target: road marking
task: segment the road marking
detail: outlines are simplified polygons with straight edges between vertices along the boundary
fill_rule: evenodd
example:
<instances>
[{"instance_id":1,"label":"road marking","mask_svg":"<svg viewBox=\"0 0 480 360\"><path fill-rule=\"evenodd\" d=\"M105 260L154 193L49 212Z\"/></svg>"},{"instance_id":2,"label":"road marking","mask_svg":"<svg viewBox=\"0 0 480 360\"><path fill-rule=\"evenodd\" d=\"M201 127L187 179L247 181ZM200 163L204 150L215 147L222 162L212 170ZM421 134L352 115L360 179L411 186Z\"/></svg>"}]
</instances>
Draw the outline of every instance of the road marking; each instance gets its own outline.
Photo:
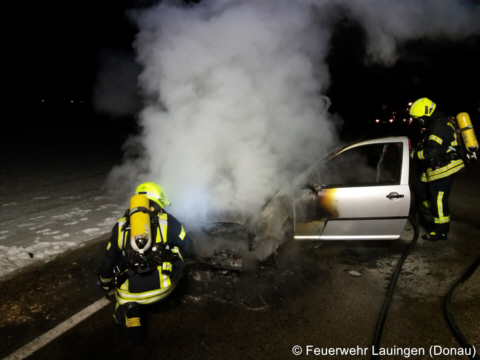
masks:
<instances>
[{"instance_id":1,"label":"road marking","mask_svg":"<svg viewBox=\"0 0 480 360\"><path fill-rule=\"evenodd\" d=\"M21 360L26 358L38 350L88 317L105 306L111 303L106 297L104 297L92 304L58 325L49 331L16 351L3 359L4 360Z\"/></svg>"}]
</instances>

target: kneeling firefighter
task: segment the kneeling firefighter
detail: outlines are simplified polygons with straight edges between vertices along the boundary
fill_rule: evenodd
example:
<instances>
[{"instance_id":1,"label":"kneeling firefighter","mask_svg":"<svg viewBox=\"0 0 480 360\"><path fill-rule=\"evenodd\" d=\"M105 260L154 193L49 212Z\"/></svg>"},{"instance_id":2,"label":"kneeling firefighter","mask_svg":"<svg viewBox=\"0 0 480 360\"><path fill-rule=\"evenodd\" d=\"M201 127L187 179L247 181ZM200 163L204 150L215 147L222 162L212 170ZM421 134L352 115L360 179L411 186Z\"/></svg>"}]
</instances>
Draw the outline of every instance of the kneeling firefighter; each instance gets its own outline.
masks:
<instances>
[{"instance_id":1,"label":"kneeling firefighter","mask_svg":"<svg viewBox=\"0 0 480 360\"><path fill-rule=\"evenodd\" d=\"M420 173L413 185L413 189L420 203L424 205L433 214L433 222L430 226L429 232L423 236L423 239L430 241L446 240L450 229L450 220L449 197L456 174L465 167L464 162L460 153L463 149L459 143L460 139L457 135L455 120L447 116L436 108L436 104L428 98L422 98L412 103L409 114L425 128L424 138L415 150L411 152L411 158L420 161Z\"/></svg>"},{"instance_id":2,"label":"kneeling firefighter","mask_svg":"<svg viewBox=\"0 0 480 360\"><path fill-rule=\"evenodd\" d=\"M193 242L179 221L173 216L164 210L164 205L171 205L165 198L162 190L156 183L148 182L138 186L130 201L130 208L126 211L125 216L118 220L113 228L111 237L101 262L99 270L99 283L105 291L115 289L116 304L114 316L117 322L126 327L129 340L135 344L139 344L144 340L145 334L144 323L141 318L147 305L155 304L170 295L180 280L185 267L184 256L193 255Z\"/></svg>"}]
</instances>

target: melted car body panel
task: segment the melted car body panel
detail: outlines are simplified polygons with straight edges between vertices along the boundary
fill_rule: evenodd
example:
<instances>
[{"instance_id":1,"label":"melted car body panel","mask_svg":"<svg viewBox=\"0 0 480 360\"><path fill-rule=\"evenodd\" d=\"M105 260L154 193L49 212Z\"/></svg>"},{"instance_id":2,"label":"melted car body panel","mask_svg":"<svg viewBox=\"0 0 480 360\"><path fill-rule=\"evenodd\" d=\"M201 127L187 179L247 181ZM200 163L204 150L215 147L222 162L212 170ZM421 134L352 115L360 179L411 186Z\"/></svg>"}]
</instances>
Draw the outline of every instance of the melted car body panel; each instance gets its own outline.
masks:
<instances>
[{"instance_id":1,"label":"melted car body panel","mask_svg":"<svg viewBox=\"0 0 480 360\"><path fill-rule=\"evenodd\" d=\"M335 240L396 239L400 237L407 220L410 210L411 195L408 183L409 175L409 156L408 139L404 137L390 137L379 139L364 141L347 146L327 157L315 168L308 173L306 179L293 188L294 200L294 238L298 240L306 239Z\"/></svg>"}]
</instances>

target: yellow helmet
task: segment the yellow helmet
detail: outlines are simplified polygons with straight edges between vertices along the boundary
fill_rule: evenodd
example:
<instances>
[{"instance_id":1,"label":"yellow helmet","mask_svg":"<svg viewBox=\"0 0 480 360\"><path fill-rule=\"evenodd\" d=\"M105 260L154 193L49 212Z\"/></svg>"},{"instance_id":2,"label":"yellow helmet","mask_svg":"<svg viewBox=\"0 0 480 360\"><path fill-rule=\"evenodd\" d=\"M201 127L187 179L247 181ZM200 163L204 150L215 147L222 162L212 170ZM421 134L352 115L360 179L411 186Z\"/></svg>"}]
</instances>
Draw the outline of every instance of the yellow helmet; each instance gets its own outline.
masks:
<instances>
[{"instance_id":1,"label":"yellow helmet","mask_svg":"<svg viewBox=\"0 0 480 360\"><path fill-rule=\"evenodd\" d=\"M410 108L409 113L413 118L416 118L424 116L430 116L436 108L436 104L434 102L427 98L420 98L414 102Z\"/></svg>"},{"instance_id":2,"label":"yellow helmet","mask_svg":"<svg viewBox=\"0 0 480 360\"><path fill-rule=\"evenodd\" d=\"M168 206L170 205L170 202L166 200L162 190L160 186L152 182L147 182L139 185L135 190L135 194L141 194L146 196L149 200L153 201L163 208L165 205Z\"/></svg>"}]
</instances>

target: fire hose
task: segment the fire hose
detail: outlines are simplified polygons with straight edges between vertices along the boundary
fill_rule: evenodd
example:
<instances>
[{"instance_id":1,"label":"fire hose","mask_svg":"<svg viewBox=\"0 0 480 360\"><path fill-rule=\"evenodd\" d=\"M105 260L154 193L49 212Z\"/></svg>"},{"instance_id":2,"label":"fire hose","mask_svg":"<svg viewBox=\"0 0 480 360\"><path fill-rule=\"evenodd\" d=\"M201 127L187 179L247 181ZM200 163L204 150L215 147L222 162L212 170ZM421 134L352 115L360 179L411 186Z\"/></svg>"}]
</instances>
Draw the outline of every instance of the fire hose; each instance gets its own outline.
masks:
<instances>
[{"instance_id":1,"label":"fire hose","mask_svg":"<svg viewBox=\"0 0 480 360\"><path fill-rule=\"evenodd\" d=\"M396 285L398 279L404 262L415 246L418 240L419 234L418 216L409 216L408 219L413 226L414 230L414 237L402 255L397 264L393 274L392 279L389 285L388 289L377 323L372 344L372 349L376 349L372 353L371 360L379 360L380 356L378 355L378 351L383 330L388 310L393 297L393 295Z\"/></svg>"},{"instance_id":2,"label":"fire hose","mask_svg":"<svg viewBox=\"0 0 480 360\"><path fill-rule=\"evenodd\" d=\"M456 324L450 309L450 306L453 295L457 287L465 282L475 271L480 264L480 255L476 257L476 258L464 274L460 278L451 288L447 294L444 300L444 313L447 322L452 332L460 345L466 350L471 350L473 347L466 339ZM480 356L476 355L469 355L470 359L479 360Z\"/></svg>"},{"instance_id":3,"label":"fire hose","mask_svg":"<svg viewBox=\"0 0 480 360\"><path fill-rule=\"evenodd\" d=\"M418 215L409 217L408 219L414 228L414 237L402 255L397 264L392 277L377 323L371 348L376 350L372 352L371 360L379 360L378 350L380 346L380 342L388 310L393 297L394 290L404 262L415 246L418 240L419 234ZM466 339L456 324L450 309L450 306L453 295L458 286L464 283L475 271L480 264L480 256L477 257L467 270L451 288L447 294L444 301L444 314L447 322L451 330L458 342L466 351L467 354L473 347ZM480 360L480 357L476 354L469 356L472 360Z\"/></svg>"}]
</instances>

